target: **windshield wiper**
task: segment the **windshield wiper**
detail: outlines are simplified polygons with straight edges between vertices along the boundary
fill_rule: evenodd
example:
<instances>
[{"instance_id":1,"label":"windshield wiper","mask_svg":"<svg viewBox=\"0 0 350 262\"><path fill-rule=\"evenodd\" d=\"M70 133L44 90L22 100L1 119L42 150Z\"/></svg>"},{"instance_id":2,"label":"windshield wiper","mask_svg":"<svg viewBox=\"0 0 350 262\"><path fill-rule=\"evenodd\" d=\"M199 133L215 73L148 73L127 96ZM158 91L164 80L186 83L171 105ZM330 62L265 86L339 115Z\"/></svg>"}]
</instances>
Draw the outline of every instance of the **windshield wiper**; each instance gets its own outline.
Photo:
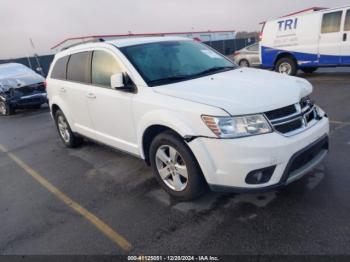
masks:
<instances>
[{"instance_id":1,"label":"windshield wiper","mask_svg":"<svg viewBox=\"0 0 350 262\"><path fill-rule=\"evenodd\" d=\"M196 76L199 76L208 74L217 72L221 72L231 70L237 68L233 66L226 66L224 67L213 67L196 74Z\"/></svg>"},{"instance_id":2,"label":"windshield wiper","mask_svg":"<svg viewBox=\"0 0 350 262\"><path fill-rule=\"evenodd\" d=\"M164 84L187 80L191 79L205 75L207 75L211 73L228 71L229 70L235 69L237 67L231 66L224 66L220 67L213 67L198 73L191 75L177 75L159 79L149 81L149 84L153 86L155 85L159 85Z\"/></svg>"},{"instance_id":3,"label":"windshield wiper","mask_svg":"<svg viewBox=\"0 0 350 262\"><path fill-rule=\"evenodd\" d=\"M175 76L172 76L164 78L153 80L149 81L150 85L151 83L152 85L165 83L172 82L180 81L189 79L192 76L188 75L179 75Z\"/></svg>"}]
</instances>

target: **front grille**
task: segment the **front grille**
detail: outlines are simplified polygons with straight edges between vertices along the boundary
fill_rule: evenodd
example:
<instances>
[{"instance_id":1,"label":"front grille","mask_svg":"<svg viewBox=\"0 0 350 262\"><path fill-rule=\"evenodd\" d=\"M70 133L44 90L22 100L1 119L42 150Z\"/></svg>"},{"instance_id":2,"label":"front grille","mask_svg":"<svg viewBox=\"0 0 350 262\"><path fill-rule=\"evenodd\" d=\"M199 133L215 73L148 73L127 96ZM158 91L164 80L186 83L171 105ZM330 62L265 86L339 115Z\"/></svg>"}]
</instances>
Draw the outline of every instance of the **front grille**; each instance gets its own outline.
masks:
<instances>
[{"instance_id":1,"label":"front grille","mask_svg":"<svg viewBox=\"0 0 350 262\"><path fill-rule=\"evenodd\" d=\"M265 113L268 118L271 119L275 119L283 117L287 115L291 115L297 112L296 109L297 108L293 105L292 105L282 108L270 111Z\"/></svg>"},{"instance_id":2,"label":"front grille","mask_svg":"<svg viewBox=\"0 0 350 262\"><path fill-rule=\"evenodd\" d=\"M288 133L298 129L302 128L303 124L302 120L300 119L298 119L291 122L284 124L275 126L275 128L278 132L283 133Z\"/></svg>"},{"instance_id":3,"label":"front grille","mask_svg":"<svg viewBox=\"0 0 350 262\"><path fill-rule=\"evenodd\" d=\"M307 114L306 113L305 118L306 122L309 123L313 120L315 120L316 117L314 112L311 112Z\"/></svg>"},{"instance_id":4,"label":"front grille","mask_svg":"<svg viewBox=\"0 0 350 262\"><path fill-rule=\"evenodd\" d=\"M274 129L278 132L283 134L287 136L291 135L296 134L313 125L316 121L318 117L317 112L315 107L309 98L303 98L299 103L271 111L265 112L266 117L268 118Z\"/></svg>"}]
</instances>

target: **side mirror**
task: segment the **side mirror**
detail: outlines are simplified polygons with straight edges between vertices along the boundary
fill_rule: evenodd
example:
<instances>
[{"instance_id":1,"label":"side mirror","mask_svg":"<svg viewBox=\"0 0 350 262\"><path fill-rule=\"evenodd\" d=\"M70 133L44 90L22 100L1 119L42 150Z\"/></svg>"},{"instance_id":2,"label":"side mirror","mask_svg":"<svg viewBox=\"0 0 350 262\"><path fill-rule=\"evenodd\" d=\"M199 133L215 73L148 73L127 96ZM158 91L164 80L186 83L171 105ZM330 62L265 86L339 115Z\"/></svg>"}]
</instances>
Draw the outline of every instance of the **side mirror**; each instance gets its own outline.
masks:
<instances>
[{"instance_id":1,"label":"side mirror","mask_svg":"<svg viewBox=\"0 0 350 262\"><path fill-rule=\"evenodd\" d=\"M124 78L123 73L116 73L111 76L111 88L114 89L121 89L125 86L124 83Z\"/></svg>"},{"instance_id":2,"label":"side mirror","mask_svg":"<svg viewBox=\"0 0 350 262\"><path fill-rule=\"evenodd\" d=\"M127 73L117 73L111 76L111 88L115 90L124 91L122 92L136 93L137 91L137 89L134 83Z\"/></svg>"}]
</instances>

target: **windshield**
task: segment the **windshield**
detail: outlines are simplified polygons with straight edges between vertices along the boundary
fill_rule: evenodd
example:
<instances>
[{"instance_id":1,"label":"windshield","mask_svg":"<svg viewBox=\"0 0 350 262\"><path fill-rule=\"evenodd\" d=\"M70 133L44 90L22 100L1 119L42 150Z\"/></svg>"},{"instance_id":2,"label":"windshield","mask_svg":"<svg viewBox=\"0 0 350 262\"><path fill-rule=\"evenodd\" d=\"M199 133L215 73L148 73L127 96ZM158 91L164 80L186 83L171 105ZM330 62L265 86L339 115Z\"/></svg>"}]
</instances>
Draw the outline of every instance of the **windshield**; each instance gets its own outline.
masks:
<instances>
[{"instance_id":1,"label":"windshield","mask_svg":"<svg viewBox=\"0 0 350 262\"><path fill-rule=\"evenodd\" d=\"M193 41L169 41L165 42L150 43L124 47L120 49L139 72L149 86L162 85L191 79L203 76L234 69L236 66L225 57L217 53L203 44L197 43Z\"/></svg>"}]
</instances>

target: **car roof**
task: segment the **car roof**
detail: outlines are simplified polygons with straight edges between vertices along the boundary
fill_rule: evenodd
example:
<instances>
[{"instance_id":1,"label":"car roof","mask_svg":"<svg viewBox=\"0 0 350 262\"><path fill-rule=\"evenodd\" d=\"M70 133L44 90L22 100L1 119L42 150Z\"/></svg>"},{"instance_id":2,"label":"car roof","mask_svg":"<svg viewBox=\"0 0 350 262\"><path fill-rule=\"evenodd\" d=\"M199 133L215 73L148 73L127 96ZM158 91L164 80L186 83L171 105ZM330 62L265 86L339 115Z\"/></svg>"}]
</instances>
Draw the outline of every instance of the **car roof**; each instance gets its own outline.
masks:
<instances>
[{"instance_id":1,"label":"car roof","mask_svg":"<svg viewBox=\"0 0 350 262\"><path fill-rule=\"evenodd\" d=\"M191 41L192 39L182 37L172 36L168 36L166 37L140 37L126 38L108 41L107 42L119 48L122 47L135 45L151 43L159 42L174 41Z\"/></svg>"},{"instance_id":2,"label":"car roof","mask_svg":"<svg viewBox=\"0 0 350 262\"><path fill-rule=\"evenodd\" d=\"M78 52L84 49L92 49L98 47L102 47L108 45L112 45L118 48L122 48L123 47L143 44L160 42L175 41L193 41L192 39L188 38L181 37L175 36L167 36L165 37L132 37L113 40L97 42L84 43L73 46L61 51L61 52L57 53L56 56L58 58Z\"/></svg>"}]
</instances>

